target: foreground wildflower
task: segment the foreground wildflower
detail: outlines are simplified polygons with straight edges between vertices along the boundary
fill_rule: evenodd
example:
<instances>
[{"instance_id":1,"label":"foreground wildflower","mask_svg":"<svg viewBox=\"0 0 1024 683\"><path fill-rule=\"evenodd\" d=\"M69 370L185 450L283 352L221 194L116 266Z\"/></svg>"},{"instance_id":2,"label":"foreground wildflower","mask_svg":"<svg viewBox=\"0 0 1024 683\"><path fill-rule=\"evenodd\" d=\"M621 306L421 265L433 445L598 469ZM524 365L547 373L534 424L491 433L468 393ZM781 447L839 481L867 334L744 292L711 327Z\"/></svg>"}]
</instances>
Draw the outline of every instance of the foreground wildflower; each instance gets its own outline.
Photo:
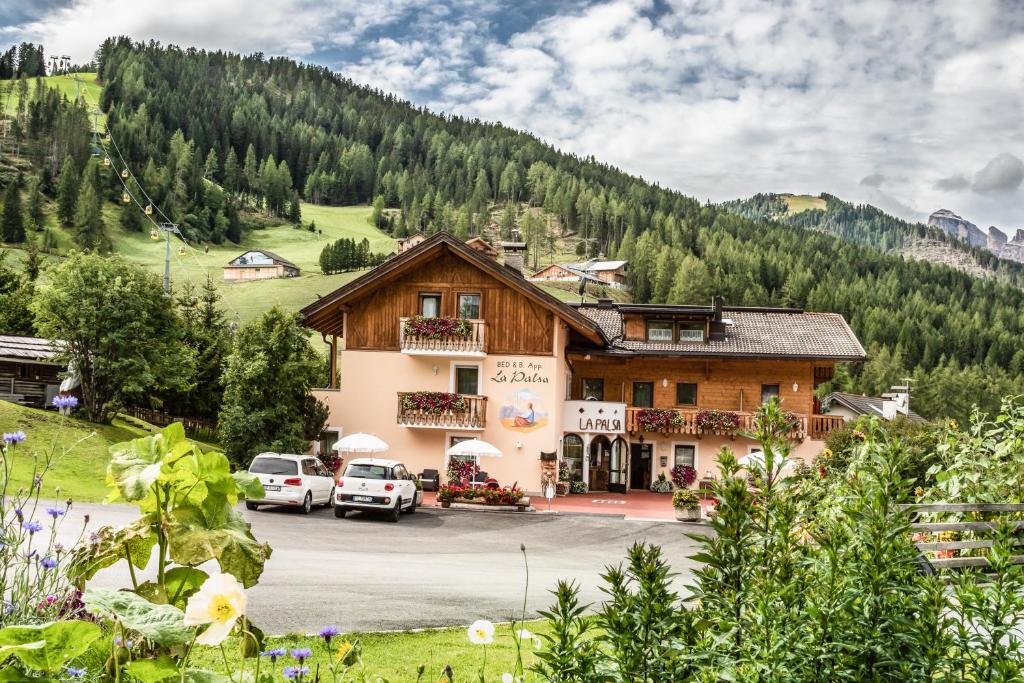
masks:
<instances>
[{"instance_id":1,"label":"foreground wildflower","mask_svg":"<svg viewBox=\"0 0 1024 683\"><path fill-rule=\"evenodd\" d=\"M75 668L69 666L65 668L65 673L69 676L73 678L79 678L85 676L86 670L82 668Z\"/></svg>"},{"instance_id":2,"label":"foreground wildflower","mask_svg":"<svg viewBox=\"0 0 1024 683\"><path fill-rule=\"evenodd\" d=\"M60 395L55 397L52 402L53 406L59 408L73 408L78 405L78 401L77 397L68 395Z\"/></svg>"},{"instance_id":3,"label":"foreground wildflower","mask_svg":"<svg viewBox=\"0 0 1024 683\"><path fill-rule=\"evenodd\" d=\"M24 441L27 437L24 431L20 431L13 432L3 432L3 441L9 444L16 443Z\"/></svg>"},{"instance_id":4,"label":"foreground wildflower","mask_svg":"<svg viewBox=\"0 0 1024 683\"><path fill-rule=\"evenodd\" d=\"M293 649L289 652L294 659L298 660L300 665L304 663L304 661L312 656L312 651L308 648L300 648L296 649Z\"/></svg>"},{"instance_id":5,"label":"foreground wildflower","mask_svg":"<svg viewBox=\"0 0 1024 683\"><path fill-rule=\"evenodd\" d=\"M285 667L282 672L285 677L289 679L296 679L309 673L309 667Z\"/></svg>"},{"instance_id":6,"label":"foreground wildflower","mask_svg":"<svg viewBox=\"0 0 1024 683\"><path fill-rule=\"evenodd\" d=\"M65 514L65 510L63 509L52 507L48 507L46 510L47 514L56 520L56 519Z\"/></svg>"},{"instance_id":7,"label":"foreground wildflower","mask_svg":"<svg viewBox=\"0 0 1024 683\"><path fill-rule=\"evenodd\" d=\"M352 643L346 640L340 643L337 649L335 657L335 663L341 663L348 664L347 660L353 649Z\"/></svg>"},{"instance_id":8,"label":"foreground wildflower","mask_svg":"<svg viewBox=\"0 0 1024 683\"><path fill-rule=\"evenodd\" d=\"M277 659L286 655L286 650L283 648L276 648L260 653L260 656L267 657L271 659L271 663L276 663Z\"/></svg>"},{"instance_id":9,"label":"foreground wildflower","mask_svg":"<svg viewBox=\"0 0 1024 683\"><path fill-rule=\"evenodd\" d=\"M198 593L189 598L185 611L184 624L190 626L209 624L209 627L195 641L200 644L216 646L225 640L238 619L245 614L247 599L241 584L231 574L214 574L204 582Z\"/></svg>"},{"instance_id":10,"label":"foreground wildflower","mask_svg":"<svg viewBox=\"0 0 1024 683\"><path fill-rule=\"evenodd\" d=\"M40 565L45 569L54 569L57 565L57 561L50 557L45 557L40 560Z\"/></svg>"},{"instance_id":11,"label":"foreground wildflower","mask_svg":"<svg viewBox=\"0 0 1024 683\"><path fill-rule=\"evenodd\" d=\"M490 622L486 620L476 620L468 629L468 637L471 643L481 645L491 644L493 642L494 630L494 625Z\"/></svg>"},{"instance_id":12,"label":"foreground wildflower","mask_svg":"<svg viewBox=\"0 0 1024 683\"><path fill-rule=\"evenodd\" d=\"M323 638L327 646L330 646L331 641L333 637L337 636L339 632L336 626L326 626L320 630L318 635Z\"/></svg>"},{"instance_id":13,"label":"foreground wildflower","mask_svg":"<svg viewBox=\"0 0 1024 683\"><path fill-rule=\"evenodd\" d=\"M42 531L43 528L41 523L34 521L26 521L22 523L22 528L27 531L28 531L30 535L38 532Z\"/></svg>"}]
</instances>

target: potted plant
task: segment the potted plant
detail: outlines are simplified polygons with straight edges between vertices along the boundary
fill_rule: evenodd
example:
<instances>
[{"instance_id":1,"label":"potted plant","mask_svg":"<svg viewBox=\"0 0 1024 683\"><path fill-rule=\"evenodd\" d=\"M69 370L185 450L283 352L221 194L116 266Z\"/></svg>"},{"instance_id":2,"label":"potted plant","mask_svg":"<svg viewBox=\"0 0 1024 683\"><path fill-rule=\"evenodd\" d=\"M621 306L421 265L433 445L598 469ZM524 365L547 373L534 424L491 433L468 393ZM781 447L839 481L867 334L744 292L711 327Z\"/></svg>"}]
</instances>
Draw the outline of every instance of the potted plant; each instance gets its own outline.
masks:
<instances>
[{"instance_id":1,"label":"potted plant","mask_svg":"<svg viewBox=\"0 0 1024 683\"><path fill-rule=\"evenodd\" d=\"M581 480L575 480L570 483L569 487L570 493L577 494L583 494L588 493L589 489L588 484Z\"/></svg>"},{"instance_id":2,"label":"potted plant","mask_svg":"<svg viewBox=\"0 0 1024 683\"><path fill-rule=\"evenodd\" d=\"M722 435L734 436L740 425L740 418L738 414L730 411L716 410L703 410L698 412L695 419L697 427L704 433L710 433Z\"/></svg>"},{"instance_id":3,"label":"potted plant","mask_svg":"<svg viewBox=\"0 0 1024 683\"><path fill-rule=\"evenodd\" d=\"M688 489L677 489L673 495L672 502L677 520L691 522L700 520L700 504L698 496L692 491Z\"/></svg>"},{"instance_id":4,"label":"potted plant","mask_svg":"<svg viewBox=\"0 0 1024 683\"><path fill-rule=\"evenodd\" d=\"M420 507L423 503L423 497L424 495L423 490L422 483L419 476L413 475L412 479L415 487L415 504Z\"/></svg>"},{"instance_id":5,"label":"potted plant","mask_svg":"<svg viewBox=\"0 0 1024 683\"><path fill-rule=\"evenodd\" d=\"M685 464L673 467L670 474L673 484L678 488L688 488L696 479L697 473L694 467Z\"/></svg>"},{"instance_id":6,"label":"potted plant","mask_svg":"<svg viewBox=\"0 0 1024 683\"><path fill-rule=\"evenodd\" d=\"M648 408L637 411L636 416L636 424L642 431L661 432L667 432L674 428L680 427L683 423L682 416L678 410L670 409Z\"/></svg>"},{"instance_id":7,"label":"potted plant","mask_svg":"<svg viewBox=\"0 0 1024 683\"><path fill-rule=\"evenodd\" d=\"M458 486L447 484L440 486L437 497L443 508L449 508L452 501L462 496L463 492L462 488Z\"/></svg>"},{"instance_id":8,"label":"potted plant","mask_svg":"<svg viewBox=\"0 0 1024 683\"><path fill-rule=\"evenodd\" d=\"M566 496L570 490L570 479L571 475L568 465L565 461L560 461L558 469L558 480L555 485L556 491L556 495L561 496Z\"/></svg>"},{"instance_id":9,"label":"potted plant","mask_svg":"<svg viewBox=\"0 0 1024 683\"><path fill-rule=\"evenodd\" d=\"M651 491L658 493L668 493L672 492L673 487L671 482L666 477L664 473L660 473L657 479L651 485Z\"/></svg>"},{"instance_id":10,"label":"potted plant","mask_svg":"<svg viewBox=\"0 0 1024 683\"><path fill-rule=\"evenodd\" d=\"M472 332L471 324L467 320L459 318L426 318L422 316L417 316L404 323L403 334L407 337L416 337L433 340L440 340L450 338L468 338Z\"/></svg>"}]
</instances>

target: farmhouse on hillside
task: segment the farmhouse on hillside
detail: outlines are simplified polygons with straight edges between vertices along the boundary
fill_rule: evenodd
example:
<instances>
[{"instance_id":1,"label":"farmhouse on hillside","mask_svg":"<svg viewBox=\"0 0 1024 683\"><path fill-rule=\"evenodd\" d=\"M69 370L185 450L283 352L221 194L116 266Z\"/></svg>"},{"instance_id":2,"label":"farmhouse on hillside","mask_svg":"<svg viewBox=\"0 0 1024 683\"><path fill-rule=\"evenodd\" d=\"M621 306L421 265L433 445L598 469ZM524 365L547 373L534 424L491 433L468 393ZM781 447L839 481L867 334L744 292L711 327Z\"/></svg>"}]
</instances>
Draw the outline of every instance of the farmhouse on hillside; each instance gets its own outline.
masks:
<instances>
[{"instance_id":1,"label":"farmhouse on hillside","mask_svg":"<svg viewBox=\"0 0 1024 683\"><path fill-rule=\"evenodd\" d=\"M223 278L225 282L247 281L272 278L295 277L300 274L300 269L292 262L274 253L264 249L247 251L234 259L223 268Z\"/></svg>"},{"instance_id":2,"label":"farmhouse on hillside","mask_svg":"<svg viewBox=\"0 0 1024 683\"><path fill-rule=\"evenodd\" d=\"M425 240L426 236L422 232L417 232L406 237L396 239L398 250L398 254L401 254L416 246Z\"/></svg>"},{"instance_id":3,"label":"farmhouse on hillside","mask_svg":"<svg viewBox=\"0 0 1024 683\"><path fill-rule=\"evenodd\" d=\"M592 259L583 263L552 264L536 272L528 279L532 282L578 282L582 279L592 283L603 284L616 289L628 289L626 282L626 277L628 262L622 260L610 261Z\"/></svg>"},{"instance_id":4,"label":"farmhouse on hillside","mask_svg":"<svg viewBox=\"0 0 1024 683\"><path fill-rule=\"evenodd\" d=\"M428 469L447 471L450 446L477 437L501 449L504 458L468 459L502 483L538 492L545 477L556 475L558 457L567 464L571 480L597 491L644 490L677 465L688 465L704 476L716 471L717 453L724 444L742 456L758 447L739 433L750 428L758 406L775 396L792 416L790 435L798 443L793 456L808 459L820 451L828 433L844 423L842 417L822 414L813 390L833 377L836 362L864 360L865 351L841 315L784 308L730 307L717 298L712 306L616 304L606 298L583 306L563 303L523 277L520 273L442 231L301 310L306 326L322 334L328 345L332 379L341 367L341 380L313 394L330 408L319 448L328 447L341 433L366 432L380 436L416 472Z\"/></svg>"},{"instance_id":5,"label":"farmhouse on hillside","mask_svg":"<svg viewBox=\"0 0 1024 683\"><path fill-rule=\"evenodd\" d=\"M67 366L55 360L57 352L52 341L34 337L0 335L0 399L19 404L41 408L51 405L53 399L60 391L61 380L59 375Z\"/></svg>"}]
</instances>

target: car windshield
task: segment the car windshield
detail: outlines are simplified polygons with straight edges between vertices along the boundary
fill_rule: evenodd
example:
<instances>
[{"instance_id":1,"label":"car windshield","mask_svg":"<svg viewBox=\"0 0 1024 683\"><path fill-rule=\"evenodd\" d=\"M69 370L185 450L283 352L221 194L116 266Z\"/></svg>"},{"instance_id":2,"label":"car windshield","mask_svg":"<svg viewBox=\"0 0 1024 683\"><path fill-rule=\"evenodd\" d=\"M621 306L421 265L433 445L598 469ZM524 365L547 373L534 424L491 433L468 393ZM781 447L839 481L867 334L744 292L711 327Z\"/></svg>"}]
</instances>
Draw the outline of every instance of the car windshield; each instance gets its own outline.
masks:
<instances>
[{"instance_id":1,"label":"car windshield","mask_svg":"<svg viewBox=\"0 0 1024 683\"><path fill-rule=\"evenodd\" d=\"M259 474L286 475L298 473L298 465L296 461L283 458L273 457L257 457L252 463L249 469L250 473Z\"/></svg>"},{"instance_id":2,"label":"car windshield","mask_svg":"<svg viewBox=\"0 0 1024 683\"><path fill-rule=\"evenodd\" d=\"M387 479L389 475L389 468L382 465L358 464L349 464L345 472L345 477L372 479Z\"/></svg>"}]
</instances>

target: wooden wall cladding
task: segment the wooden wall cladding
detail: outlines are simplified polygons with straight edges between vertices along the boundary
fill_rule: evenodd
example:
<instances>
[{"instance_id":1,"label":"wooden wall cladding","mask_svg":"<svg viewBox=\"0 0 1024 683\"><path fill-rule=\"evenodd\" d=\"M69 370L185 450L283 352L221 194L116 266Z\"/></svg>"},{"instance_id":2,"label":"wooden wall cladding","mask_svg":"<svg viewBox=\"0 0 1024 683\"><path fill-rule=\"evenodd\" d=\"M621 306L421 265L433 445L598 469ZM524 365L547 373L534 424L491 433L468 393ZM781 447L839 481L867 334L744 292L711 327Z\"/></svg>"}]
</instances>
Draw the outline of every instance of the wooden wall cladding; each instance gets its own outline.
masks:
<instances>
[{"instance_id":1,"label":"wooden wall cladding","mask_svg":"<svg viewBox=\"0 0 1024 683\"><path fill-rule=\"evenodd\" d=\"M345 347L349 349L399 351L399 319L419 314L419 298L422 293L441 294L441 316L452 317L456 316L458 294L479 293L481 298L481 317L486 323L486 349L488 353L503 354L552 355L554 339L554 316L550 311L460 258L445 252L359 300L351 302L348 315Z\"/></svg>"}]
</instances>

